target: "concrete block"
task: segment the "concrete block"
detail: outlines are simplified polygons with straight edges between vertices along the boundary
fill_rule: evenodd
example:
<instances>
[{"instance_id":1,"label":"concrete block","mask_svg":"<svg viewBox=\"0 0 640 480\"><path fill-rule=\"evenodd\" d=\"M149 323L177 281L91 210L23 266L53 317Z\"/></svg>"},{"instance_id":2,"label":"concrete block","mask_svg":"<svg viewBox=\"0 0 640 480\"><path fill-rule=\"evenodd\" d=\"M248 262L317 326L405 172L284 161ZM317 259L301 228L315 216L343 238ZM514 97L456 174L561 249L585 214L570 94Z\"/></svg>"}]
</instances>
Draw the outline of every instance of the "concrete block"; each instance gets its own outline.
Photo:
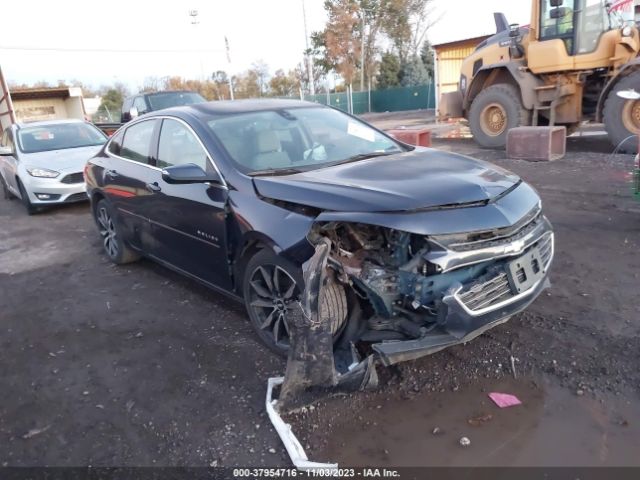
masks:
<instances>
[{"instance_id":1,"label":"concrete block","mask_svg":"<svg viewBox=\"0 0 640 480\"><path fill-rule=\"evenodd\" d=\"M507 138L507 158L518 159L533 161L551 161L560 159L564 157L566 153L566 140L567 134L566 127L562 126L557 126L553 127L520 127L509 130Z\"/></svg>"},{"instance_id":2,"label":"concrete block","mask_svg":"<svg viewBox=\"0 0 640 480\"><path fill-rule=\"evenodd\" d=\"M386 133L400 141L410 145L426 147L431 147L431 131L428 129L395 129L393 130L387 130Z\"/></svg>"}]
</instances>

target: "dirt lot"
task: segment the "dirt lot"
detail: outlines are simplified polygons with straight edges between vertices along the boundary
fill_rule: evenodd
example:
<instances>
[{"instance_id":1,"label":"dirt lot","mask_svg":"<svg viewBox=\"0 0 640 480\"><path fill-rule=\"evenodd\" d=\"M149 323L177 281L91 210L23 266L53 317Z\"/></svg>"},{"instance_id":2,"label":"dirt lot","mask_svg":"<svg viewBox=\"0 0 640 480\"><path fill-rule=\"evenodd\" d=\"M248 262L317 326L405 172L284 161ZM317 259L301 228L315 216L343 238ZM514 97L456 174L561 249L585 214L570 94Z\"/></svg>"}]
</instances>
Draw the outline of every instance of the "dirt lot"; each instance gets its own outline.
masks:
<instances>
[{"instance_id":1,"label":"dirt lot","mask_svg":"<svg viewBox=\"0 0 640 480\"><path fill-rule=\"evenodd\" d=\"M137 465L242 466L289 465L288 458L263 411L266 377L283 374L285 364L257 343L241 306L145 260L125 268L113 267L100 252L100 243L86 205L68 206L28 218L18 202L0 201L0 392L0 465ZM436 140L436 146L491 160L514 171L538 188L557 234L556 258L552 274L553 288L526 312L469 344L383 372L384 384L378 393L329 398L318 403L313 410L295 418L296 431L314 460L333 460L345 465L639 465L640 309L636 301L640 270L640 207L631 200L627 175L632 159L623 156L607 157L608 145L600 137L571 138L568 158L548 165L506 160L504 152L481 151L469 140ZM485 396L491 390L518 394L525 405L498 411ZM470 437L471 445L464 449L457 444L461 436ZM518 379L512 377L510 356L514 357Z\"/></svg>"}]
</instances>

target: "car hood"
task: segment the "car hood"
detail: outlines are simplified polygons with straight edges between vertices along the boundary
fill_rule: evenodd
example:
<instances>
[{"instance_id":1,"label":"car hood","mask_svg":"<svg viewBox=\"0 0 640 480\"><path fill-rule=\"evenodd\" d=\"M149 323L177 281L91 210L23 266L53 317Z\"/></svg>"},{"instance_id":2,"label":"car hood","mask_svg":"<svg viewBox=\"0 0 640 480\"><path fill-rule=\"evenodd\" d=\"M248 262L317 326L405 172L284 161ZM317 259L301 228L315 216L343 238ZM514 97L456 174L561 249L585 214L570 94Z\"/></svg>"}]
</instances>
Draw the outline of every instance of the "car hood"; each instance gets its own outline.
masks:
<instances>
[{"instance_id":1,"label":"car hood","mask_svg":"<svg viewBox=\"0 0 640 480\"><path fill-rule=\"evenodd\" d=\"M44 168L57 171L69 171L78 172L83 171L84 167L88 160L96 154L103 146L90 146L84 147L56 150L34 153L24 154L21 159L25 166Z\"/></svg>"},{"instance_id":2,"label":"car hood","mask_svg":"<svg viewBox=\"0 0 640 480\"><path fill-rule=\"evenodd\" d=\"M488 202L501 196L520 182L519 177L501 168L488 163L460 155L437 150L420 148L413 151L291 175L268 177L253 177L255 188L261 196L276 200L285 201L331 211L370 212L400 212L476 203Z\"/></svg>"}]
</instances>

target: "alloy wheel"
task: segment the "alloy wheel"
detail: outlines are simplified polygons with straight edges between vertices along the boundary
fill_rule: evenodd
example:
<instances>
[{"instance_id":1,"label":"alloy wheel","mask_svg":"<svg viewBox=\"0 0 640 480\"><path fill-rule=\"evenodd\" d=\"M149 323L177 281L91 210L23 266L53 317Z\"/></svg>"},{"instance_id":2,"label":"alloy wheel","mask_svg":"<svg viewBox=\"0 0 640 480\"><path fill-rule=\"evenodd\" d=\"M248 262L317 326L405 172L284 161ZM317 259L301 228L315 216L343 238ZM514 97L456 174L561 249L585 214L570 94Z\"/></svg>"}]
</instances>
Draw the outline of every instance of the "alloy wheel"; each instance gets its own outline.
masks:
<instances>
[{"instance_id":1,"label":"alloy wheel","mask_svg":"<svg viewBox=\"0 0 640 480\"><path fill-rule=\"evenodd\" d=\"M300 293L295 281L287 271L277 265L261 265L252 272L250 281L249 304L253 310L258 321L259 326L266 334L272 338L273 344L281 348L287 348L289 344L289 327L288 320Z\"/></svg>"},{"instance_id":2,"label":"alloy wheel","mask_svg":"<svg viewBox=\"0 0 640 480\"><path fill-rule=\"evenodd\" d=\"M623 110L623 115L622 113L623 122L627 130L635 134L640 134L640 100L632 101L634 100L630 100L625 103Z\"/></svg>"},{"instance_id":3,"label":"alloy wheel","mask_svg":"<svg viewBox=\"0 0 640 480\"><path fill-rule=\"evenodd\" d=\"M99 224L99 228L100 234L103 240L103 245L106 252L112 259L117 257L118 253L117 232L112 218L108 211L105 207L100 207L98 213L97 219Z\"/></svg>"},{"instance_id":4,"label":"alloy wheel","mask_svg":"<svg viewBox=\"0 0 640 480\"><path fill-rule=\"evenodd\" d=\"M504 132L507 126L507 113L503 106L497 103L492 103L483 110L481 114L481 127L486 134L490 136L499 136Z\"/></svg>"}]
</instances>

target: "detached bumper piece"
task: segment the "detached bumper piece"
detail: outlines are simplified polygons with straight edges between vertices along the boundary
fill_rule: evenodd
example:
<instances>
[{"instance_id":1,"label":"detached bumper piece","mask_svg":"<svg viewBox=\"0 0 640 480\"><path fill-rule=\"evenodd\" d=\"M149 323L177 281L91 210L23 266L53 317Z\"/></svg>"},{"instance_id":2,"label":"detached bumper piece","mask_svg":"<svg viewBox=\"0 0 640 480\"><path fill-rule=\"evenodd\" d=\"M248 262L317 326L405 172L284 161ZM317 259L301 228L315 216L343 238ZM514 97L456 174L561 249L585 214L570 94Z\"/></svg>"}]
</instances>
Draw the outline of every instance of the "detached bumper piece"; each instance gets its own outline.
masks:
<instances>
[{"instance_id":1,"label":"detached bumper piece","mask_svg":"<svg viewBox=\"0 0 640 480\"><path fill-rule=\"evenodd\" d=\"M548 231L519 257L499 262L482 277L467 284L454 284L446 291L438 313L439 327L420 339L404 341L390 341L372 345L373 350L378 353L383 364L387 366L432 354L451 346L468 342L490 329L507 321L512 316L522 311L534 301L545 288L549 287L548 272L554 254L554 237L552 232Z\"/></svg>"}]
</instances>

